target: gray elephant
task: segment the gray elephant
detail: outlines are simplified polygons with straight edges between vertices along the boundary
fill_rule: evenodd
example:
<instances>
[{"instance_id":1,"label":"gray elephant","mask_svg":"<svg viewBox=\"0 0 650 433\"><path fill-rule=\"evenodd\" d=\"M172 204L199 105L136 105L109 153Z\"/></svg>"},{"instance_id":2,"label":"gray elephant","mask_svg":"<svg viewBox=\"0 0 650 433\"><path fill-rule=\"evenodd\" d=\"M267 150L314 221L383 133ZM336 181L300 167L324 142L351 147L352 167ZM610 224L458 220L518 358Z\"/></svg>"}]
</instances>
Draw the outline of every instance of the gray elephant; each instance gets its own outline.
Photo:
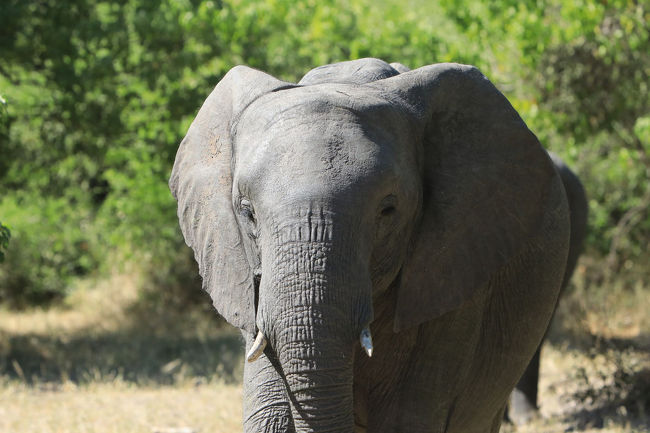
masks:
<instances>
[{"instance_id":1,"label":"gray elephant","mask_svg":"<svg viewBox=\"0 0 650 433\"><path fill-rule=\"evenodd\" d=\"M440 63L412 70L371 58L315 68L297 84L280 81L260 71L241 66L232 69L209 95L179 148L170 181L185 241L193 248L203 283L220 315L243 331L248 359L244 371L244 431L249 432L497 432L510 394L541 341L554 309L564 273L569 246L569 211L562 183L547 154L506 99L475 67Z\"/></svg>"},{"instance_id":2,"label":"gray elephant","mask_svg":"<svg viewBox=\"0 0 650 433\"><path fill-rule=\"evenodd\" d=\"M564 291L571 278L581 252L586 234L588 210L588 204L584 188L578 177L570 169L557 155L549 153L554 165L561 178L568 201L570 213L570 244L567 263L561 287ZM537 414L538 406L538 388L540 361L541 344L516 386L511 395L508 411L508 418L516 424L523 424L527 422Z\"/></svg>"}]
</instances>

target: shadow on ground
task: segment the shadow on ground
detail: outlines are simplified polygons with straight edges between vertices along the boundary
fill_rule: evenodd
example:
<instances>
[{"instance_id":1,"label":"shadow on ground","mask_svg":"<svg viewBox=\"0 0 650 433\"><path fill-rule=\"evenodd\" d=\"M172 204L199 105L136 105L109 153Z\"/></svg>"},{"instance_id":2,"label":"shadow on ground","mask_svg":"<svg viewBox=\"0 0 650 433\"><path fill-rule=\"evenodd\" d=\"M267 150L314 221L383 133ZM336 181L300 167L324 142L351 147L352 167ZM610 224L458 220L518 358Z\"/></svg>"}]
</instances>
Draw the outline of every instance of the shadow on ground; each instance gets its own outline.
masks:
<instances>
[{"instance_id":1,"label":"shadow on ground","mask_svg":"<svg viewBox=\"0 0 650 433\"><path fill-rule=\"evenodd\" d=\"M56 306L50 310L54 318L47 316L47 322L53 325L30 328L11 326L0 330L0 378L16 379L34 385L45 383L55 384L70 381L81 384L119 380L145 385L172 384L188 381L222 381L228 383L241 381L243 366L243 342L240 334L217 315L207 294L200 289L200 281L196 275L191 276L185 273L170 276L170 272L159 272L158 280L147 276L145 289L139 288L139 279L128 274L93 286L89 291L79 291L75 304ZM82 317L66 323L68 309ZM8 315L20 316L21 312L8 311ZM29 321L39 320L42 316L34 315Z\"/></svg>"},{"instance_id":2,"label":"shadow on ground","mask_svg":"<svg viewBox=\"0 0 650 433\"><path fill-rule=\"evenodd\" d=\"M632 338L605 337L586 333L575 335L556 325L548 335L547 343L567 351L581 354L575 364L568 367L565 373L570 385L563 390L558 389L560 401L564 409L561 419L564 424L570 426L566 431L600 430L609 431L609 426L625 426L633 431L649 431L650 423L650 335L640 334Z\"/></svg>"},{"instance_id":3,"label":"shadow on ground","mask_svg":"<svg viewBox=\"0 0 650 433\"><path fill-rule=\"evenodd\" d=\"M0 331L0 377L20 380L30 385L63 383L69 381L79 384L119 380L143 385L172 384L188 381L208 381L217 380L229 383L240 381L243 367L243 342L240 334L220 319L204 295L199 301L188 302L184 300L172 303L169 298L150 299L141 295L136 300L107 315L101 316L101 306L84 315L84 324L79 327L19 332Z\"/></svg>"},{"instance_id":4,"label":"shadow on ground","mask_svg":"<svg viewBox=\"0 0 650 433\"><path fill-rule=\"evenodd\" d=\"M644 429L650 427L650 369L645 369L629 373L617 371L613 383L598 389L588 388L575 393L572 398L583 403L583 408L571 413L565 417L565 421L575 425L578 430L583 430L589 428L595 428L599 429L605 427L607 423L612 423Z\"/></svg>"},{"instance_id":5,"label":"shadow on ground","mask_svg":"<svg viewBox=\"0 0 650 433\"><path fill-rule=\"evenodd\" d=\"M30 383L71 381L79 383L120 379L141 384L153 383L160 384L169 384L189 378L219 379L228 382L239 381L243 352L241 337L235 333L227 331L208 337L188 337L153 335L130 330L124 332L95 335L54 336L34 335L6 336L3 349L0 353L0 374Z\"/></svg>"},{"instance_id":6,"label":"shadow on ground","mask_svg":"<svg viewBox=\"0 0 650 433\"><path fill-rule=\"evenodd\" d=\"M608 424L625 425L646 431L650 424L650 347L631 340L597 338L589 352L592 362L577 368L573 379L578 386L575 391L563 398L572 410L567 411L564 420L580 430L606 428Z\"/></svg>"},{"instance_id":7,"label":"shadow on ground","mask_svg":"<svg viewBox=\"0 0 650 433\"><path fill-rule=\"evenodd\" d=\"M0 374L32 384L44 382L62 382L70 380L77 384L118 379L141 384L153 383L160 384L169 384L192 378L218 379L228 382L239 381L243 354L241 338L235 333L225 331L218 335L205 338L151 335L133 331L98 335L52 336L34 335L4 336L5 345L0 356Z\"/></svg>"}]
</instances>

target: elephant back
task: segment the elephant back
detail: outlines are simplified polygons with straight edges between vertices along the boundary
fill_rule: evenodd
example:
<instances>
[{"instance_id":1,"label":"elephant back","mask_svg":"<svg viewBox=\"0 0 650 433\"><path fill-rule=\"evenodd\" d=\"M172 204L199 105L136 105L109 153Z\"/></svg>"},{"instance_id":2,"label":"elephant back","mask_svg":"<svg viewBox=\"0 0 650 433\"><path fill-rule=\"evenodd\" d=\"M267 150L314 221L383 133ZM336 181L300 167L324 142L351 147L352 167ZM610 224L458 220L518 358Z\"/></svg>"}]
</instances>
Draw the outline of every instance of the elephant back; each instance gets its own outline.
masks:
<instances>
[{"instance_id":1,"label":"elephant back","mask_svg":"<svg viewBox=\"0 0 650 433\"><path fill-rule=\"evenodd\" d=\"M311 70L300 80L299 85L312 85L328 83L334 83L353 84L360 85L392 77L397 75L401 72L389 64L379 59L370 58L355 60L332 64L324 65ZM399 65L404 69L409 70L405 66Z\"/></svg>"}]
</instances>

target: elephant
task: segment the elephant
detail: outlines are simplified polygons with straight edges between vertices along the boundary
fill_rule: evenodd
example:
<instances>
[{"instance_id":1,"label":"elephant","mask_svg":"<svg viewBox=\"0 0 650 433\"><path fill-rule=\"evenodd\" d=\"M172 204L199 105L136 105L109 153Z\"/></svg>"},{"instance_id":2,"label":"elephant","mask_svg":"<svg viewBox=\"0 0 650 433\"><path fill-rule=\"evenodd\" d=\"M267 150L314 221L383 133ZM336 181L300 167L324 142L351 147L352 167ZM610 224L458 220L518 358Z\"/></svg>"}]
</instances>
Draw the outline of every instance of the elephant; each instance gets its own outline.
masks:
<instances>
[{"instance_id":1,"label":"elephant","mask_svg":"<svg viewBox=\"0 0 650 433\"><path fill-rule=\"evenodd\" d=\"M246 350L243 384L243 428L245 432L498 432L510 394L540 344L556 304L568 256L570 231L569 209L560 177L545 150L504 96L476 67L457 64L434 64L415 69L377 59L361 59L317 67L294 84L245 66L235 66L221 79L202 106L179 147L169 181L185 242L193 249L205 289L219 314L242 332Z\"/></svg>"},{"instance_id":2,"label":"elephant","mask_svg":"<svg viewBox=\"0 0 650 433\"><path fill-rule=\"evenodd\" d=\"M585 190L579 178L562 160L558 155L549 152L552 161L561 178L568 201L570 216L570 241L567 264L561 286L561 292L564 291L570 280L574 271L580 254L582 250L587 230L588 204ZM540 361L541 343L528 366L512 392L508 409L507 418L516 424L525 424L538 413L538 388Z\"/></svg>"}]
</instances>

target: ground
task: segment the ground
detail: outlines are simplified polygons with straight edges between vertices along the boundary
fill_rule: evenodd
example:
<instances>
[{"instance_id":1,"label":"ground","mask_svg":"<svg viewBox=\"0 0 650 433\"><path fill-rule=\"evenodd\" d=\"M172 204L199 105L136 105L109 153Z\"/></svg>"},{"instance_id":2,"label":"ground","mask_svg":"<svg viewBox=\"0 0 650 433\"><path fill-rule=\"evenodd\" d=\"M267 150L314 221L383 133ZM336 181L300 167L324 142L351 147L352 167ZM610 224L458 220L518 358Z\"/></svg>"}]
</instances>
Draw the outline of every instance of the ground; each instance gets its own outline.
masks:
<instances>
[{"instance_id":1,"label":"ground","mask_svg":"<svg viewBox=\"0 0 650 433\"><path fill-rule=\"evenodd\" d=\"M136 289L139 281L132 275L119 275L100 283L90 281L75 291L65 304L48 310L0 311L0 432L15 433L85 432L94 433L125 432L172 433L217 432L241 432L241 377L243 351L238 333L224 325L208 308L176 309L172 311L155 307ZM540 390L541 417L525 427L503 426L502 433L521 432L650 432L650 309L650 300L645 287L593 290L578 284L565 295L543 350Z\"/></svg>"},{"instance_id":2,"label":"ground","mask_svg":"<svg viewBox=\"0 0 650 433\"><path fill-rule=\"evenodd\" d=\"M173 433L209 432L222 433L241 432L241 387L237 385L211 384L174 386L140 387L127 383L111 382L78 387L70 383L62 386L29 388L5 385L0 393L0 432L50 432L153 433Z\"/></svg>"}]
</instances>

